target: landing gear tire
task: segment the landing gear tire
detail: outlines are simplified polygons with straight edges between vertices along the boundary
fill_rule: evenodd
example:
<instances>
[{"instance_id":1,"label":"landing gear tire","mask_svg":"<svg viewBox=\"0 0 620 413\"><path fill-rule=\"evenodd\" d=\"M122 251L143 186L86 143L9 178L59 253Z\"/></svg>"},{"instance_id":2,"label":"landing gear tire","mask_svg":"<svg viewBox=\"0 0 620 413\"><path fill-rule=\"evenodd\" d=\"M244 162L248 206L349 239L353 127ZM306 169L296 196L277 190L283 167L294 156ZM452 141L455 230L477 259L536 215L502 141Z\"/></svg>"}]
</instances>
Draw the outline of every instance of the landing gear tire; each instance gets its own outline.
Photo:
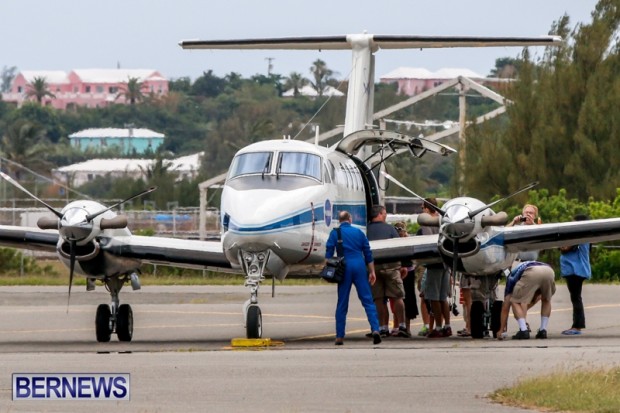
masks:
<instances>
[{"instance_id":1,"label":"landing gear tire","mask_svg":"<svg viewBox=\"0 0 620 413\"><path fill-rule=\"evenodd\" d=\"M116 330L119 341L125 342L129 342L132 340L133 330L133 313L131 308L129 304L123 304L118 308Z\"/></svg>"},{"instance_id":2,"label":"landing gear tire","mask_svg":"<svg viewBox=\"0 0 620 413\"><path fill-rule=\"evenodd\" d=\"M470 317L471 336L476 339L480 339L484 338L485 327L484 324L484 306L483 302L479 301L473 301L471 306Z\"/></svg>"},{"instance_id":3,"label":"landing gear tire","mask_svg":"<svg viewBox=\"0 0 620 413\"><path fill-rule=\"evenodd\" d=\"M110 326L111 312L109 305L105 304L100 304L97 309L96 314L96 318L95 322L96 326L96 337L98 342L109 342L111 337L111 330Z\"/></svg>"},{"instance_id":4,"label":"landing gear tire","mask_svg":"<svg viewBox=\"0 0 620 413\"><path fill-rule=\"evenodd\" d=\"M256 339L262 337L262 315L259 306L255 305L250 305L247 311L246 330L246 334L248 339Z\"/></svg>"},{"instance_id":5,"label":"landing gear tire","mask_svg":"<svg viewBox=\"0 0 620 413\"><path fill-rule=\"evenodd\" d=\"M495 300L493 304L491 310L491 327L493 338L497 338L497 333L500 327L501 323L501 312L503 304L503 301L499 300Z\"/></svg>"}]
</instances>

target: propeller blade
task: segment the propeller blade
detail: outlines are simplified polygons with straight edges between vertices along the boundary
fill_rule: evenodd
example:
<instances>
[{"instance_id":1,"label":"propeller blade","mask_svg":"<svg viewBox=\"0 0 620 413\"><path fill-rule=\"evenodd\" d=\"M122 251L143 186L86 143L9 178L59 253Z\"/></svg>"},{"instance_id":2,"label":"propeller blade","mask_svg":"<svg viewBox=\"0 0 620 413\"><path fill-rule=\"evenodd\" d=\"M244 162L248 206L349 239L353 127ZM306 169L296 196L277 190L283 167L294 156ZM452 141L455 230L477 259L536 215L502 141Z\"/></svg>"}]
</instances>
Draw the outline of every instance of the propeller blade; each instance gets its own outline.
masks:
<instances>
[{"instance_id":1,"label":"propeller blade","mask_svg":"<svg viewBox=\"0 0 620 413\"><path fill-rule=\"evenodd\" d=\"M95 213L87 215L86 218L87 222L91 221L98 216L124 203L134 199L141 196L145 195L156 190L158 188L156 187L151 187L122 201L119 202L109 207Z\"/></svg>"},{"instance_id":2,"label":"propeller blade","mask_svg":"<svg viewBox=\"0 0 620 413\"><path fill-rule=\"evenodd\" d=\"M76 258L76 254L75 250L76 242L71 240L70 245L70 276L68 292L67 312L68 314L69 308L70 298L73 278Z\"/></svg>"},{"instance_id":3,"label":"propeller blade","mask_svg":"<svg viewBox=\"0 0 620 413\"><path fill-rule=\"evenodd\" d=\"M539 184L538 180L529 184L514 192L509 195L502 198L486 205L476 210L469 212L469 217L472 218L476 215L485 210L503 201L520 193L530 189Z\"/></svg>"},{"instance_id":4,"label":"propeller blade","mask_svg":"<svg viewBox=\"0 0 620 413\"><path fill-rule=\"evenodd\" d=\"M409 189L389 174L383 171L380 172L385 176L386 180L387 179L394 183L400 187L413 195L424 202L425 205L429 208L435 211L441 215L441 216L445 216L445 212L438 207L425 201L424 198Z\"/></svg>"},{"instance_id":5,"label":"propeller blade","mask_svg":"<svg viewBox=\"0 0 620 413\"><path fill-rule=\"evenodd\" d=\"M32 198L37 201L43 205L47 208L59 218L61 219L63 217L62 213L58 211L48 204L30 192L15 180L5 173L0 171L0 176L5 180L10 183L17 188L28 195Z\"/></svg>"}]
</instances>

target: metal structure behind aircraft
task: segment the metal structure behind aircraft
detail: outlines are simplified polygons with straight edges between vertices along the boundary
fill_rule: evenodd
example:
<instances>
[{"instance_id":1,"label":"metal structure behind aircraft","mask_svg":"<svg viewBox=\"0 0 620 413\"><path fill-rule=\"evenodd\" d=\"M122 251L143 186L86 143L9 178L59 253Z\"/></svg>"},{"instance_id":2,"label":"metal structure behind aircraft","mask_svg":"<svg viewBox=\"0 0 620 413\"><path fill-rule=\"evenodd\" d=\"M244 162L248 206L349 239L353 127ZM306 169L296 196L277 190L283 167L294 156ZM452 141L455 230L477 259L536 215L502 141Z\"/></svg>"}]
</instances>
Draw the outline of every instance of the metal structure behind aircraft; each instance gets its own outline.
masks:
<instances>
[{"instance_id":1,"label":"metal structure behind aircraft","mask_svg":"<svg viewBox=\"0 0 620 413\"><path fill-rule=\"evenodd\" d=\"M374 54L379 49L432 47L553 45L559 42L557 37L521 38L386 36L360 34L345 36L252 40L182 41L183 48L224 49L262 48L299 49L353 49L353 68L349 86L344 137L330 148L292 140L269 140L253 144L239 151L233 159L222 194L221 215L222 241L218 242L187 240L132 235L127 228L108 228L104 220L124 221L103 205L89 201L75 201L64 208L53 220L69 218L69 211L89 221L77 240L72 231L52 229L43 222L39 228L0 225L0 245L54 251L70 269L73 262L75 273L116 286L112 296L112 305L101 304L96 317L97 340L108 341L111 333L116 332L120 340L131 341L133 324L120 310L118 292L143 262L200 268L233 268L244 272L251 296L243 308L247 337L254 338L262 337L262 319L258 301L258 288L266 272L281 280L292 271L320 266L323 262L325 243L330 230L338 224L335 218L340 210L351 211L356 226L365 230L369 208L381 202L376 177L372 170L383 160L373 156L371 165L358 157L360 148L372 145L390 153L404 148L415 158L430 152L446 155L455 151L444 145L388 131L376 130L370 125L373 108ZM485 209L452 228L472 228L469 240L480 245L461 257L464 266L478 257L492 257L491 247L505 258L517 251L561 246L583 241L595 242L620 238L620 219L563 224L549 224L528 228L504 228L482 225L483 218L494 215ZM379 263L407 259L438 262L446 257L447 243L439 244L439 235L376 241L371 242L375 259ZM460 201L469 212L481 208L484 204L470 198ZM120 332L112 314L115 307L125 323ZM454 215L447 209L444 218Z\"/></svg>"}]
</instances>

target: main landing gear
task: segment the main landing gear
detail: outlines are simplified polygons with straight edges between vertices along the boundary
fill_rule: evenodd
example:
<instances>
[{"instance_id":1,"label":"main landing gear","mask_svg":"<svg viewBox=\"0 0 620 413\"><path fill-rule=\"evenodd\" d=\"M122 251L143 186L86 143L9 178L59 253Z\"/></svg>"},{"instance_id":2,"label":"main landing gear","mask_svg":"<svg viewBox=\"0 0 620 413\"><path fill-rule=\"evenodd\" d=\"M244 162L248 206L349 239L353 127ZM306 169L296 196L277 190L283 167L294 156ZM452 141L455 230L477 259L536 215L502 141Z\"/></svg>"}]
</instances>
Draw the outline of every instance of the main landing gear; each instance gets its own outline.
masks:
<instances>
[{"instance_id":1,"label":"main landing gear","mask_svg":"<svg viewBox=\"0 0 620 413\"><path fill-rule=\"evenodd\" d=\"M262 314L258 302L258 291L260 284L264 279L264 272L266 264L268 260L270 251L251 252L247 251L239 251L239 260L246 275L245 286L250 288L250 298L244 304L244 315L246 331L246 337L250 339L262 338Z\"/></svg>"},{"instance_id":2,"label":"main landing gear","mask_svg":"<svg viewBox=\"0 0 620 413\"><path fill-rule=\"evenodd\" d=\"M124 277L118 277L106 278L104 281L106 288L110 293L111 297L111 304L100 304L97 309L95 321L96 333L97 342L109 342L112 334L116 333L120 342L131 342L133 334L133 314L130 304L125 304L119 305L119 294L125 282L130 281L134 290L140 289L139 280L137 274L133 273Z\"/></svg>"},{"instance_id":3,"label":"main landing gear","mask_svg":"<svg viewBox=\"0 0 620 413\"><path fill-rule=\"evenodd\" d=\"M503 301L497 299L497 285L502 273L499 273L495 276L482 276L474 277L476 281L471 289L473 301L471 306L470 319L471 336L475 339L479 339L492 336L496 338L501 322L501 312Z\"/></svg>"}]
</instances>

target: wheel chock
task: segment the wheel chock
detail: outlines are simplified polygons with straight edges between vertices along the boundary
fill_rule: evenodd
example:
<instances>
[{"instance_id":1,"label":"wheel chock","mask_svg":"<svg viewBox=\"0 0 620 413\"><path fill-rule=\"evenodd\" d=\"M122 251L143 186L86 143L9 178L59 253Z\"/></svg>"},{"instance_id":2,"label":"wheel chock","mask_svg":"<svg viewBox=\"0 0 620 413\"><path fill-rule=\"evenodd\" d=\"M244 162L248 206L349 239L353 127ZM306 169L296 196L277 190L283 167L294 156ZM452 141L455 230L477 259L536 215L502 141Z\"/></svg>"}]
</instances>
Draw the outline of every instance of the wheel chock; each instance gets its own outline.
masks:
<instances>
[{"instance_id":1,"label":"wheel chock","mask_svg":"<svg viewBox=\"0 0 620 413\"><path fill-rule=\"evenodd\" d=\"M231 341L231 347L267 347L272 345L272 340L269 338L250 339L246 338L233 338Z\"/></svg>"}]
</instances>

